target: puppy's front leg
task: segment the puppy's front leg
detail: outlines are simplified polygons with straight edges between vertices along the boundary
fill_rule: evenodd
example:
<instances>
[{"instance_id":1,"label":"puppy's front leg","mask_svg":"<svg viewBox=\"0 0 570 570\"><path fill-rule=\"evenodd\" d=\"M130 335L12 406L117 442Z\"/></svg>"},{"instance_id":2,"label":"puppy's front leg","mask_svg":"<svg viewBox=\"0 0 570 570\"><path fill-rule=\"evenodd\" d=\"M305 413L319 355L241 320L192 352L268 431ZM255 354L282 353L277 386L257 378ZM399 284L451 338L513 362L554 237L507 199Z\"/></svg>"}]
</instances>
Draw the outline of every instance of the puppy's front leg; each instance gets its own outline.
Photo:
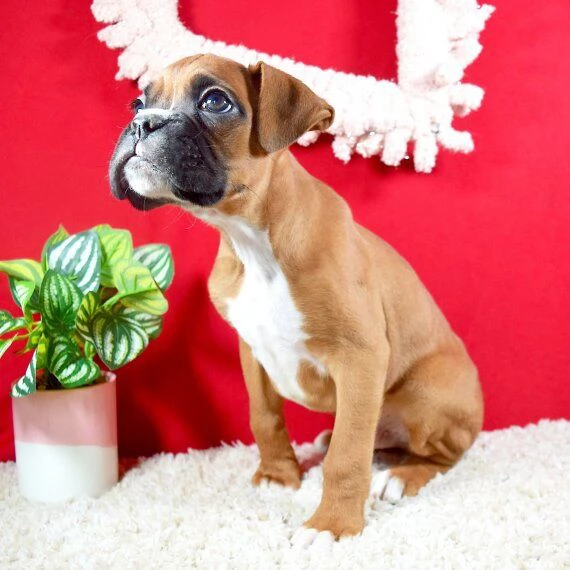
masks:
<instances>
[{"instance_id":1,"label":"puppy's front leg","mask_svg":"<svg viewBox=\"0 0 570 570\"><path fill-rule=\"evenodd\" d=\"M283 399L274 389L268 376L261 364L255 359L249 346L240 337L240 359L249 397L250 413L250 426L260 452L260 464L252 479L253 485L258 485L264 480L299 489L301 480L301 470L292 447L286 427L283 412Z\"/></svg>"},{"instance_id":2,"label":"puppy's front leg","mask_svg":"<svg viewBox=\"0 0 570 570\"><path fill-rule=\"evenodd\" d=\"M320 531L329 531L336 538L358 534L364 527L364 505L369 493L374 443L383 397L388 358L387 343L380 348L355 351L353 355L345 355L329 368L336 384L337 404L335 423L329 448L323 464L323 495L319 506L313 516L303 526Z\"/></svg>"}]
</instances>

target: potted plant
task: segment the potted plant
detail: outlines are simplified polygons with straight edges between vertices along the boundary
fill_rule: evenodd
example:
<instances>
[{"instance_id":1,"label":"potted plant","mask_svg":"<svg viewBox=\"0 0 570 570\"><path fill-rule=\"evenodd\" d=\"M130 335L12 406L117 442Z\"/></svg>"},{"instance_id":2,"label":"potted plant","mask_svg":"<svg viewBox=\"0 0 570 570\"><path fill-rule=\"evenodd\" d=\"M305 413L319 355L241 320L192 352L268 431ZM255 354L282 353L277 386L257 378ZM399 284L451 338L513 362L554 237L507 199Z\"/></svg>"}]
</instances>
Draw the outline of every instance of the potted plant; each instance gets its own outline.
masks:
<instances>
[{"instance_id":1,"label":"potted plant","mask_svg":"<svg viewBox=\"0 0 570 570\"><path fill-rule=\"evenodd\" d=\"M62 227L46 241L40 261L25 259L0 262L0 271L8 276L10 290L22 316L14 316L6 311L0 311L0 358L14 342L25 342L20 352L32 355L26 371L11 389L18 480L22 495L34 500L57 501L85 495L98 496L115 484L118 476L115 381L113 371L136 358L162 330L162 316L169 307L163 293L173 279L173 261L168 245L154 244L134 248L128 231L101 225L72 236Z\"/></svg>"}]
</instances>

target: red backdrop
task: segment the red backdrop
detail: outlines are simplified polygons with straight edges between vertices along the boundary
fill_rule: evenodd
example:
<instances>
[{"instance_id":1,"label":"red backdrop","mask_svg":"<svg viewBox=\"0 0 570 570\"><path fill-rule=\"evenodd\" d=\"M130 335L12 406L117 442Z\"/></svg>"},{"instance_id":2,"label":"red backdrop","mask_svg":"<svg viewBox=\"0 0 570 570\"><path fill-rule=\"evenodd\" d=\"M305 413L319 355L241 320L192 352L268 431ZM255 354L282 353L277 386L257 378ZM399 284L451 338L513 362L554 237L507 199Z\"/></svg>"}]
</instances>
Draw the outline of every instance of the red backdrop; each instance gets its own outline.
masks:
<instances>
[{"instance_id":1,"label":"red backdrop","mask_svg":"<svg viewBox=\"0 0 570 570\"><path fill-rule=\"evenodd\" d=\"M569 81L566 55L570 50L570 4L565 0L538 3L527 0L503 0L483 35L484 53L468 71L468 80L485 87L487 93L482 110L459 122L474 134L477 150L468 156L442 154L433 175L415 174L408 165L397 169L382 166L377 160L356 158L346 166L333 157L328 140L294 153L310 171L336 188L351 204L356 218L394 245L415 267L470 350L481 371L487 407L486 429L569 415L570 223L568 136L570 124ZM0 259L38 256L44 240L61 222L74 232L103 221L132 230L136 243L161 240L172 245L177 266L176 279L168 295L171 304L163 335L136 361L119 372L120 447L125 456L216 445L221 441L249 440L246 393L239 370L236 335L218 318L207 297L206 278L214 258L218 238L214 231L173 208L142 214L112 199L106 181L107 162L118 134L131 115L126 104L138 93L134 84L114 81L117 55L98 42L88 2L2 0L0 51L3 110L0 143ZM332 0L235 0L219 3L183 0L182 19L198 33L327 66L394 79L395 0L385 2ZM13 458L9 385L25 368L25 361L9 354L0 364L0 461ZM288 406L292 436L299 441L313 437L331 418ZM12 305L4 278L0 280L0 308Z\"/></svg>"}]
</instances>

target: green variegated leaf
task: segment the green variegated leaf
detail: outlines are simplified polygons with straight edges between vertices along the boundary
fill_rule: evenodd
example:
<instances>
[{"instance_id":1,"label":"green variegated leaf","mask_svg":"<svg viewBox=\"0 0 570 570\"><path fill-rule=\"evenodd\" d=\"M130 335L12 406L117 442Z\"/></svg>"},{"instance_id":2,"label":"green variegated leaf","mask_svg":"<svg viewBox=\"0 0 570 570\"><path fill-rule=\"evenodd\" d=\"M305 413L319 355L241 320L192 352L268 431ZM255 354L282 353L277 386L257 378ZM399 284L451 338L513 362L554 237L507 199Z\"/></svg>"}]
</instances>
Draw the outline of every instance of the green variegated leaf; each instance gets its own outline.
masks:
<instances>
[{"instance_id":1,"label":"green variegated leaf","mask_svg":"<svg viewBox=\"0 0 570 570\"><path fill-rule=\"evenodd\" d=\"M60 243L69 237L69 233L61 224L55 233L49 237L47 241L44 246L42 253L42 266L45 272L48 267L47 259L47 255L50 250L56 245Z\"/></svg>"},{"instance_id":2,"label":"green variegated leaf","mask_svg":"<svg viewBox=\"0 0 570 570\"><path fill-rule=\"evenodd\" d=\"M77 312L76 321L76 328L83 338L90 341L91 339L90 324L93 316L99 305L99 298L97 293L93 292L89 292L84 297Z\"/></svg>"},{"instance_id":3,"label":"green variegated leaf","mask_svg":"<svg viewBox=\"0 0 570 570\"><path fill-rule=\"evenodd\" d=\"M52 269L48 269L46 273L41 287L39 296L42 319L48 329L67 331L73 330L75 326L76 315L82 300L83 296L79 288L69 279L64 275Z\"/></svg>"},{"instance_id":4,"label":"green variegated leaf","mask_svg":"<svg viewBox=\"0 0 570 570\"><path fill-rule=\"evenodd\" d=\"M94 228L99 238L102 252L101 271L101 285L108 287L114 287L113 274L113 269L118 262L122 260L128 261L132 258L133 252L133 247L131 235L127 230L120 230L114 229L107 225L102 225Z\"/></svg>"},{"instance_id":5,"label":"green variegated leaf","mask_svg":"<svg viewBox=\"0 0 570 570\"><path fill-rule=\"evenodd\" d=\"M90 342L89 341L85 341L84 346L84 351L85 357L91 360L93 359L96 354L96 350L94 345Z\"/></svg>"},{"instance_id":6,"label":"green variegated leaf","mask_svg":"<svg viewBox=\"0 0 570 570\"><path fill-rule=\"evenodd\" d=\"M43 278L44 272L41 266L37 261L28 259L17 259L19 260L4 261L0 261L0 272L3 272L9 276L19 280L34 282L37 286L40 286Z\"/></svg>"},{"instance_id":7,"label":"green variegated leaf","mask_svg":"<svg viewBox=\"0 0 570 570\"><path fill-rule=\"evenodd\" d=\"M15 339L15 337L11 337L13 338L5 339L0 339L0 358L4 355L10 346L11 346Z\"/></svg>"},{"instance_id":8,"label":"green variegated leaf","mask_svg":"<svg viewBox=\"0 0 570 570\"><path fill-rule=\"evenodd\" d=\"M163 319L162 316L148 314L137 311L129 307L121 307L120 313L126 318L132 320L140 326L146 333L150 339L154 339L158 337L162 330Z\"/></svg>"},{"instance_id":9,"label":"green variegated leaf","mask_svg":"<svg viewBox=\"0 0 570 570\"><path fill-rule=\"evenodd\" d=\"M161 244L149 244L135 249L133 255L134 259L138 261L148 268L156 282L162 291L166 290L172 282L174 274L174 268L171 250L167 245Z\"/></svg>"},{"instance_id":10,"label":"green variegated leaf","mask_svg":"<svg viewBox=\"0 0 570 570\"><path fill-rule=\"evenodd\" d=\"M36 391L36 368L37 354L35 351L23 377L19 379L17 383L12 388L11 393L12 397L22 397L30 394Z\"/></svg>"},{"instance_id":11,"label":"green variegated leaf","mask_svg":"<svg viewBox=\"0 0 570 570\"><path fill-rule=\"evenodd\" d=\"M26 327L26 323L25 319L21 318L16 318L6 311L0 310L0 335L10 332L18 330Z\"/></svg>"},{"instance_id":12,"label":"green variegated leaf","mask_svg":"<svg viewBox=\"0 0 570 570\"><path fill-rule=\"evenodd\" d=\"M27 308L31 311L39 311L39 292L35 283L31 281L19 280L9 277L9 285L12 296L17 305L25 312Z\"/></svg>"},{"instance_id":13,"label":"green variegated leaf","mask_svg":"<svg viewBox=\"0 0 570 570\"><path fill-rule=\"evenodd\" d=\"M9 278L9 284L11 293L14 300L19 307L23 310L26 306L32 295L36 287L34 282L30 281L17 280L13 278Z\"/></svg>"},{"instance_id":14,"label":"green variegated leaf","mask_svg":"<svg viewBox=\"0 0 570 570\"><path fill-rule=\"evenodd\" d=\"M84 293L99 289L101 264L101 249L97 235L93 230L70 236L50 249L47 253L47 265L49 269L55 270L69 277L79 288Z\"/></svg>"},{"instance_id":15,"label":"green variegated leaf","mask_svg":"<svg viewBox=\"0 0 570 570\"><path fill-rule=\"evenodd\" d=\"M91 335L98 354L102 361L112 370L119 368L137 357L148 345L148 337L143 328L132 320L114 312L99 310L94 316L91 322Z\"/></svg>"},{"instance_id":16,"label":"green variegated leaf","mask_svg":"<svg viewBox=\"0 0 570 570\"><path fill-rule=\"evenodd\" d=\"M131 262L121 261L116 266L114 272L114 279L118 292L110 301L121 300L122 304L133 309L155 315L162 315L168 310L168 303L155 281L149 269L143 265L136 262Z\"/></svg>"},{"instance_id":17,"label":"green variegated leaf","mask_svg":"<svg viewBox=\"0 0 570 570\"><path fill-rule=\"evenodd\" d=\"M89 359L82 356L80 349L74 341L66 336L56 336L50 340L47 353L47 366L49 370L59 381L64 388L73 388L83 386L91 383L99 377L101 372L96 363Z\"/></svg>"}]
</instances>

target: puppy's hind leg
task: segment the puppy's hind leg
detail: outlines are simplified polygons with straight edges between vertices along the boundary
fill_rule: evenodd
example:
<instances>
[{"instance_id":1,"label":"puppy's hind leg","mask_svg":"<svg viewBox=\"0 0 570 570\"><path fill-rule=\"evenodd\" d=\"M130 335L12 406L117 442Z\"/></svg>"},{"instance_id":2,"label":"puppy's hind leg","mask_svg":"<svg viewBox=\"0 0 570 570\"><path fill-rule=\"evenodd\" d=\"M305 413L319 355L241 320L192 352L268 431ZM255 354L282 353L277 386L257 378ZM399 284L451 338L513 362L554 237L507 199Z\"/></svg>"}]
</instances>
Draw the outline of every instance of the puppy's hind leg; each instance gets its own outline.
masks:
<instances>
[{"instance_id":1,"label":"puppy's hind leg","mask_svg":"<svg viewBox=\"0 0 570 570\"><path fill-rule=\"evenodd\" d=\"M397 464L393 464L385 471L375 475L371 488L373 495L391 501L396 501L404 495L413 496L436 475L448 471L472 444L482 427L483 411L483 402L476 369L465 353L457 351L437 352L415 364L394 390L386 394L383 412L396 419L400 427L398 444L408 452ZM379 441L380 448L384 442Z\"/></svg>"}]
</instances>

